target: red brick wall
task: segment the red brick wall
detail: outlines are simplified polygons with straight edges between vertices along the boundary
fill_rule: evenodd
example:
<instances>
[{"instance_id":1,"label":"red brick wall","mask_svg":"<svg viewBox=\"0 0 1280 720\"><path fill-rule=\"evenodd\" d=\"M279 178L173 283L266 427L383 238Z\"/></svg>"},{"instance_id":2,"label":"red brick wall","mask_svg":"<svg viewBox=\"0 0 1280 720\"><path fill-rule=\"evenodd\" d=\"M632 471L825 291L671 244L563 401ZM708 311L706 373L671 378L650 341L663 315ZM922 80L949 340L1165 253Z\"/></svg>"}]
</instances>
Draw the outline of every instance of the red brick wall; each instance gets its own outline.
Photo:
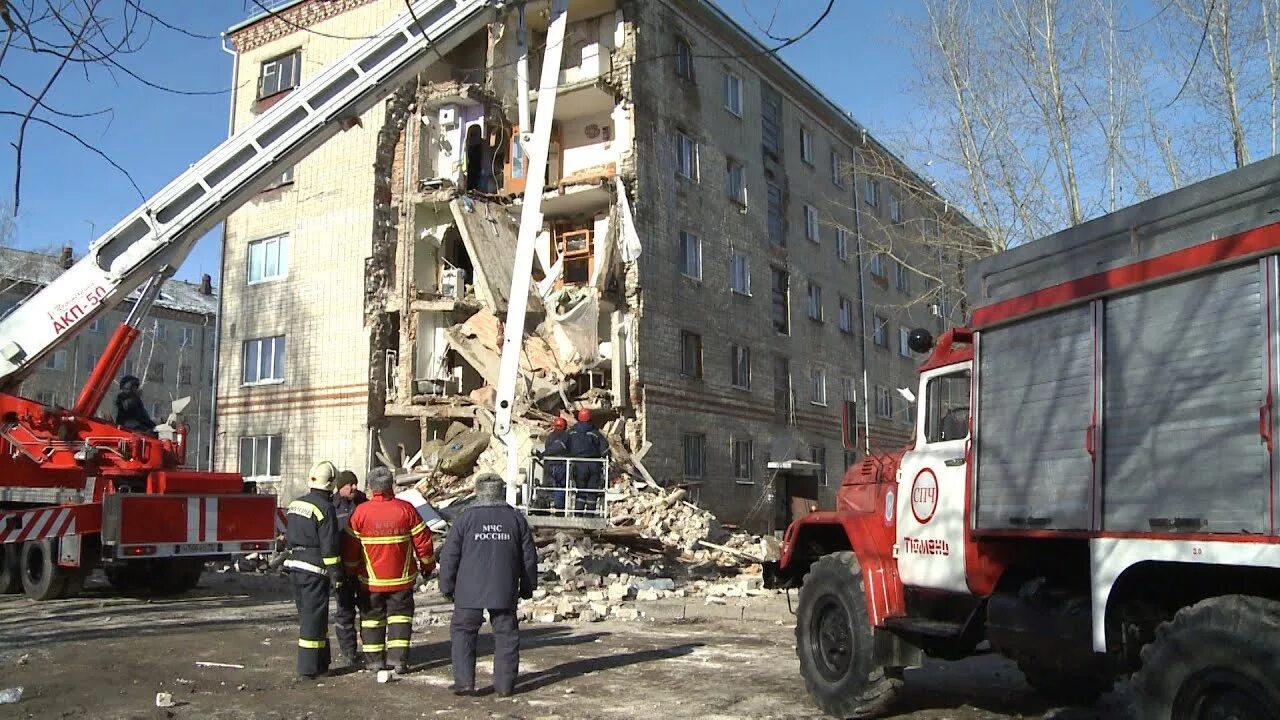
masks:
<instances>
[{"instance_id":1,"label":"red brick wall","mask_svg":"<svg viewBox=\"0 0 1280 720\"><path fill-rule=\"evenodd\" d=\"M349 10L381 0L307 0L271 15L266 14L259 20L232 33L229 38L234 49L240 53L246 52L319 23Z\"/></svg>"}]
</instances>

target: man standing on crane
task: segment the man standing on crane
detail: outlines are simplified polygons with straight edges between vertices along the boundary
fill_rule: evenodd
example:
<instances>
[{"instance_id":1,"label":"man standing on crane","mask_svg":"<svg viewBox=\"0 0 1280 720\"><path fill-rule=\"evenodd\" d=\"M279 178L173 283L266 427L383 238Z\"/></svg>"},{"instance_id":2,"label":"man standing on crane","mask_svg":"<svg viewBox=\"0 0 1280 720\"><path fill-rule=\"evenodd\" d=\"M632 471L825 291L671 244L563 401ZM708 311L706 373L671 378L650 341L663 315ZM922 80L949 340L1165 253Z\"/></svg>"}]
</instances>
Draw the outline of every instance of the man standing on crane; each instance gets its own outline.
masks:
<instances>
[{"instance_id":1,"label":"man standing on crane","mask_svg":"<svg viewBox=\"0 0 1280 720\"><path fill-rule=\"evenodd\" d=\"M359 553L343 552L346 557L343 580L336 593L336 607L334 615L334 625L340 651L349 666L358 669L364 666L363 657L358 653L355 621L357 608L362 606L363 589L359 581L361 561ZM343 470L337 477L334 504L339 527L343 534L343 544L360 544L350 533L350 519L356 508L369 498L357 488L357 478L353 471Z\"/></svg>"},{"instance_id":2,"label":"man standing on crane","mask_svg":"<svg viewBox=\"0 0 1280 720\"><path fill-rule=\"evenodd\" d=\"M359 540L363 563L362 582L368 593L367 609L362 612L361 629L366 666L378 670L387 669L390 661L398 674L407 674L414 608L414 587L419 574L428 575L434 568L432 537L413 505L394 497L394 480L387 468L377 468L368 475L367 485L372 496L369 501L356 508L350 520L351 534Z\"/></svg>"},{"instance_id":3,"label":"man standing on crane","mask_svg":"<svg viewBox=\"0 0 1280 720\"><path fill-rule=\"evenodd\" d=\"M297 673L301 678L312 679L327 672L330 664L330 651L328 643L328 608L330 589L341 581L340 554L340 535L332 495L337 470L331 462L323 461L312 467L308 481L309 491L289 504L287 511L286 541L288 558L283 564L290 577L299 618Z\"/></svg>"},{"instance_id":4,"label":"man standing on crane","mask_svg":"<svg viewBox=\"0 0 1280 720\"><path fill-rule=\"evenodd\" d=\"M608 453L608 443L591 422L591 412L584 408L577 411L577 422L568 433L567 443L569 455L576 460L581 459L585 461L571 463L573 486L576 491L575 511L580 512L595 512L600 493L604 486L603 477L603 459Z\"/></svg>"},{"instance_id":5,"label":"man standing on crane","mask_svg":"<svg viewBox=\"0 0 1280 720\"><path fill-rule=\"evenodd\" d=\"M140 379L131 375L126 375L120 381L120 391L115 398L116 418L116 424L125 429L143 433L154 434L156 425L147 412L143 398L140 391Z\"/></svg>"},{"instance_id":6,"label":"man standing on crane","mask_svg":"<svg viewBox=\"0 0 1280 720\"><path fill-rule=\"evenodd\" d=\"M544 460L544 474L547 484L554 488L551 494L551 506L556 510L565 510L566 464L564 458L569 456L568 442L567 421L562 417L557 416L553 422L553 429L548 435L544 444L543 454Z\"/></svg>"},{"instance_id":7,"label":"man standing on crane","mask_svg":"<svg viewBox=\"0 0 1280 720\"><path fill-rule=\"evenodd\" d=\"M450 631L455 694L466 695L474 692L477 634L487 610L494 636L493 671L494 690L498 696L508 696L513 692L518 673L520 640L516 611L518 598L531 598L536 587L538 557L529 525L523 516L506 502L506 484L498 475L487 473L479 476L475 484L476 500L456 520L450 530L443 549L439 585L440 593L455 604Z\"/></svg>"}]
</instances>

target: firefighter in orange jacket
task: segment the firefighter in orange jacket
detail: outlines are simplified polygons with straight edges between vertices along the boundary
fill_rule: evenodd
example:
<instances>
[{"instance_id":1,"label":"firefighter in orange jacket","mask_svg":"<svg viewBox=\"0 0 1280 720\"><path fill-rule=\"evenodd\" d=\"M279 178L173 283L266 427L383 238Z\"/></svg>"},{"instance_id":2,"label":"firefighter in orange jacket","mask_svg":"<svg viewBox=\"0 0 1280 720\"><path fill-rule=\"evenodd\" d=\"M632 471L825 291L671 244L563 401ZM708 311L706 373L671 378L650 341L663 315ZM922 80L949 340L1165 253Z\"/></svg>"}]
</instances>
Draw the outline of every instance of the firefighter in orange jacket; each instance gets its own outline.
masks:
<instances>
[{"instance_id":1,"label":"firefighter in orange jacket","mask_svg":"<svg viewBox=\"0 0 1280 720\"><path fill-rule=\"evenodd\" d=\"M394 483L390 471L380 468L370 473L367 483L371 498L356 508L350 519L351 535L359 541L359 551L364 563L358 577L368 592L367 612L362 612L361 635L366 665L370 670L389 669L389 662L400 675L409 671L408 658L414 609L414 587L420 571L425 575L434 569L432 536L412 505L393 496Z\"/></svg>"}]
</instances>

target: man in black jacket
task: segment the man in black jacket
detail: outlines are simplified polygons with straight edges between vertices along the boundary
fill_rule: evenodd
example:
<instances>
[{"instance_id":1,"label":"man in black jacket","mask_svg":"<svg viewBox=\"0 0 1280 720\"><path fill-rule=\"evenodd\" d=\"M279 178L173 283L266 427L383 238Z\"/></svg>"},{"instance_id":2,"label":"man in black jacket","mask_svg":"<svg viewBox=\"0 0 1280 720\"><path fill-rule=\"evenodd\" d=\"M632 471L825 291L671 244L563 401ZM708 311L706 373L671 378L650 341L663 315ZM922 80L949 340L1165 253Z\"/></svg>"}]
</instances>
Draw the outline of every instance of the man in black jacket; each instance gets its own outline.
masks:
<instances>
[{"instance_id":1,"label":"man in black jacket","mask_svg":"<svg viewBox=\"0 0 1280 720\"><path fill-rule=\"evenodd\" d=\"M359 567L344 567L344 577L335 594L336 605L334 615L334 626L340 651L349 666L358 669L364 666L363 657L357 650L355 619L357 608L361 606L361 588L359 580ZM369 498L357 488L357 477L351 470L345 470L337 475L336 491L333 499L339 531L349 533L351 516L356 507Z\"/></svg>"},{"instance_id":2,"label":"man in black jacket","mask_svg":"<svg viewBox=\"0 0 1280 720\"><path fill-rule=\"evenodd\" d=\"M120 380L120 391L115 398L116 418L116 424L128 430L145 433L154 433L156 425L147 412L140 390L140 381L136 376L127 375Z\"/></svg>"},{"instance_id":3,"label":"man in black jacket","mask_svg":"<svg viewBox=\"0 0 1280 720\"><path fill-rule=\"evenodd\" d=\"M300 678L311 679L328 672L330 661L330 651L328 643L328 605L330 589L341 581L340 536L336 514L331 498L337 471L332 463L323 460L312 468L308 480L309 491L291 502L287 509L286 541L288 558L283 565L289 574L299 618L297 673Z\"/></svg>"},{"instance_id":4,"label":"man in black jacket","mask_svg":"<svg viewBox=\"0 0 1280 720\"><path fill-rule=\"evenodd\" d=\"M591 412L586 409L580 409L577 414L577 423L568 431L567 448L572 458L581 458L587 461L571 463L573 487L577 490L574 509L580 513L584 511L594 513L604 485L603 463L599 461L607 456L609 447L608 443L591 422Z\"/></svg>"},{"instance_id":5,"label":"man in black jacket","mask_svg":"<svg viewBox=\"0 0 1280 720\"><path fill-rule=\"evenodd\" d=\"M483 474L476 479L476 500L450 528L440 561L439 584L441 593L455 604L450 630L455 694L464 695L474 693L477 634L487 609L495 643L493 663L494 688L497 695L507 697L513 692L518 673L520 641L516 610L519 598L531 598L537 583L537 555L529 525L523 516L505 501L505 482L496 474Z\"/></svg>"}]
</instances>

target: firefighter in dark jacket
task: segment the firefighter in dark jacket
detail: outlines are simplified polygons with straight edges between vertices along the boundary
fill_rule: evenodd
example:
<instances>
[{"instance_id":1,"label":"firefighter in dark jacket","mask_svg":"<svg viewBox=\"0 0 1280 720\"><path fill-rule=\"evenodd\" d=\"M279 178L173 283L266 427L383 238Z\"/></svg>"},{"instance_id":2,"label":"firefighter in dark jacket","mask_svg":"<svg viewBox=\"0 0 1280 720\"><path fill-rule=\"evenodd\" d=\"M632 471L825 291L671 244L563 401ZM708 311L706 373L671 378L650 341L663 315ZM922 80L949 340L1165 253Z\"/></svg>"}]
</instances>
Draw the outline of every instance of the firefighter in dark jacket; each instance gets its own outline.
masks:
<instances>
[{"instance_id":1,"label":"firefighter in dark jacket","mask_svg":"<svg viewBox=\"0 0 1280 720\"><path fill-rule=\"evenodd\" d=\"M367 594L367 606L362 610L361 631L366 665L373 669L388 669L390 662L398 674L407 673L414 609L414 588L419 574L428 575L435 565L431 534L411 503L393 497L394 483L391 472L379 467L368 475L367 485L372 496L369 501L357 507L351 518L351 535L359 541L363 564L360 581Z\"/></svg>"},{"instance_id":2,"label":"firefighter in dark jacket","mask_svg":"<svg viewBox=\"0 0 1280 720\"><path fill-rule=\"evenodd\" d=\"M335 594L336 606L334 616L334 626L340 650L348 666L359 669L364 666L363 657L358 653L355 621L357 608L362 605L362 588L358 580L360 567L359 554L352 558L348 552L344 568L343 580ZM356 508L369 498L357 488L357 477L351 470L343 470L337 477L334 503L338 524L345 543L355 542L350 534L350 519Z\"/></svg>"},{"instance_id":3,"label":"firefighter in dark jacket","mask_svg":"<svg viewBox=\"0 0 1280 720\"><path fill-rule=\"evenodd\" d=\"M516 610L519 598L531 598L537 582L537 554L526 518L505 502L505 482L495 474L483 474L476 479L476 500L453 524L446 539L440 563L439 587L442 594L455 604L451 624L451 652L455 694L464 695L474 693L477 634L487 610L494 637L493 672L495 693L506 697L513 692L518 673L520 640Z\"/></svg>"},{"instance_id":4,"label":"firefighter in dark jacket","mask_svg":"<svg viewBox=\"0 0 1280 720\"><path fill-rule=\"evenodd\" d=\"M543 451L544 458L549 458L544 461L544 474L548 485L556 489L551 492L551 505L557 510L563 510L565 506L566 464L563 459L555 459L569 456L567 422L563 417L556 417L553 422L553 428L546 438Z\"/></svg>"},{"instance_id":5,"label":"firefighter in dark jacket","mask_svg":"<svg viewBox=\"0 0 1280 720\"><path fill-rule=\"evenodd\" d=\"M327 673L330 662L330 650L328 644L328 608L330 589L341 581L339 524L331 497L337 472L332 462L322 461L311 469L308 481L309 492L292 501L287 508L288 518L286 532L287 557L283 566L289 574L299 618L299 630L297 672L300 677L310 679Z\"/></svg>"},{"instance_id":6,"label":"firefighter in dark jacket","mask_svg":"<svg viewBox=\"0 0 1280 720\"><path fill-rule=\"evenodd\" d=\"M128 430L145 433L154 433L156 424L148 414L140 390L140 381L136 376L126 375L120 381L120 391L115 398L116 424Z\"/></svg>"},{"instance_id":7,"label":"firefighter in dark jacket","mask_svg":"<svg viewBox=\"0 0 1280 720\"><path fill-rule=\"evenodd\" d=\"M577 422L569 431L567 442L570 457L588 460L587 462L576 462L571 464L574 489L585 491L576 493L575 510L594 512L603 486L603 463L598 461L605 457L608 451L608 443L591 422L591 412L586 409L580 409L577 414Z\"/></svg>"}]
</instances>

